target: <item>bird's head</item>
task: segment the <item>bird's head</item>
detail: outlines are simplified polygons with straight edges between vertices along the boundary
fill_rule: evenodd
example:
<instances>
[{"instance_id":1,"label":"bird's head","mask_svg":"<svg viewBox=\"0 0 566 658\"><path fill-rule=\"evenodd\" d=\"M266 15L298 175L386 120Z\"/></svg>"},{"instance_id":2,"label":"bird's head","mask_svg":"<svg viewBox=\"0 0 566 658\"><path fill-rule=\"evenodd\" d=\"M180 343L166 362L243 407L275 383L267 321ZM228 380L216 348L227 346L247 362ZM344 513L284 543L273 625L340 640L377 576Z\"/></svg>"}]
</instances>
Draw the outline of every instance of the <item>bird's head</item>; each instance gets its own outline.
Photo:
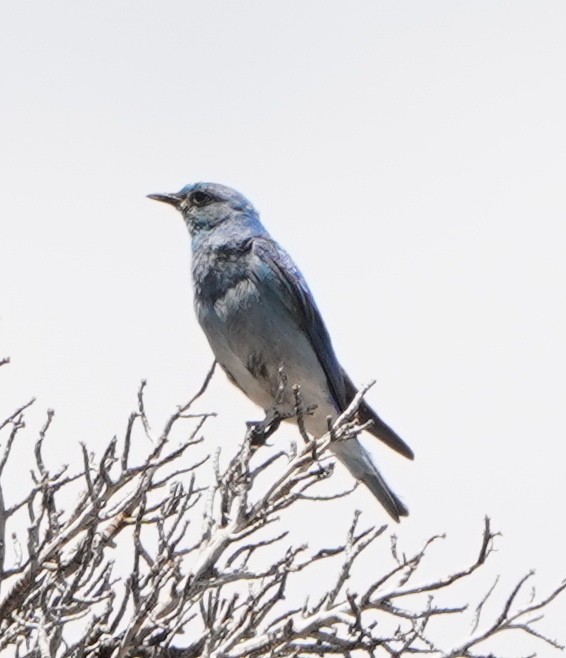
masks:
<instances>
[{"instance_id":1,"label":"bird's head","mask_svg":"<svg viewBox=\"0 0 566 658\"><path fill-rule=\"evenodd\" d=\"M192 236L202 232L210 231L228 220L236 220L246 218L258 222L258 215L252 204L241 194L235 190L221 184L206 182L198 182L184 187L179 192L166 194L149 194L149 198L172 205L182 214Z\"/></svg>"}]
</instances>

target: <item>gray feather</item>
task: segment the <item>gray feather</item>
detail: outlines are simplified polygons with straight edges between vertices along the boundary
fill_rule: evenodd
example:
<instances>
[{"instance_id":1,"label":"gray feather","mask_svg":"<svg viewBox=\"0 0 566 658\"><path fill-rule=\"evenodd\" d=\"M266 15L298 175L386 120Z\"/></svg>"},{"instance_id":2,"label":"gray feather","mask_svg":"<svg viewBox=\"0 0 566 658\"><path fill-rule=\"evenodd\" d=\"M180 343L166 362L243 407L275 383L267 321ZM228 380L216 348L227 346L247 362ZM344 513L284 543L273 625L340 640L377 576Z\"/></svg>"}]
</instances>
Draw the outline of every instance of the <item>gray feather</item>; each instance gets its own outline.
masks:
<instances>
[{"instance_id":1,"label":"gray feather","mask_svg":"<svg viewBox=\"0 0 566 658\"><path fill-rule=\"evenodd\" d=\"M312 295L301 273L288 255L267 233L251 203L235 190L213 183L195 183L174 194L151 195L154 199L174 205L182 214L192 238L194 298L196 314L217 360L231 381L248 397L267 412L275 408L284 415L294 410L293 384L300 384L304 407L315 407L315 413L304 418L307 431L316 438L327 432L327 417L336 418L348 405L356 394L355 387L338 362L328 332ZM394 520L408 514L408 510L389 488L369 456L357 439L333 443L330 448L355 477L366 485ZM364 401L359 408L359 420L373 420L369 431L398 453L410 458L414 455L409 447ZM287 383L281 394L282 370Z\"/></svg>"}]
</instances>

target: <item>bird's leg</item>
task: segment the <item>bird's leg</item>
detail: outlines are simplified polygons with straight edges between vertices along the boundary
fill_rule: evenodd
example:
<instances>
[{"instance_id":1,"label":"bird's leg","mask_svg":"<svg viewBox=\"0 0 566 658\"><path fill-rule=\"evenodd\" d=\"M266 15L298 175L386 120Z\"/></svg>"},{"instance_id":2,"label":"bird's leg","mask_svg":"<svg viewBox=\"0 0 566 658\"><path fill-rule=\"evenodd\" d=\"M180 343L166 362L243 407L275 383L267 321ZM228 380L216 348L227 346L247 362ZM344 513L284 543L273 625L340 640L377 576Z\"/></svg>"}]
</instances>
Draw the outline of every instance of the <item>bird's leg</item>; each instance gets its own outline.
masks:
<instances>
[{"instance_id":1,"label":"bird's leg","mask_svg":"<svg viewBox=\"0 0 566 658\"><path fill-rule=\"evenodd\" d=\"M282 421L293 416L295 414L283 414L279 409L282 403L286 393L287 383L287 377L285 373L282 363L278 368L279 382L272 407L266 411L266 415L263 421L247 421L247 432L246 436L252 447L256 448L265 444L267 440L279 427Z\"/></svg>"},{"instance_id":2,"label":"bird's leg","mask_svg":"<svg viewBox=\"0 0 566 658\"><path fill-rule=\"evenodd\" d=\"M301 436L307 445L312 441L308 434L305 427L304 418L305 415L312 415L317 405L311 405L310 407L304 408L303 402L301 394L300 385L293 385L294 407L294 415L296 418L297 425Z\"/></svg>"},{"instance_id":3,"label":"bird's leg","mask_svg":"<svg viewBox=\"0 0 566 658\"><path fill-rule=\"evenodd\" d=\"M278 368L279 381L277 390L275 394L274 405L278 405L282 404L286 395L287 391L288 381L287 376L284 369L284 367L281 363Z\"/></svg>"},{"instance_id":4,"label":"bird's leg","mask_svg":"<svg viewBox=\"0 0 566 658\"><path fill-rule=\"evenodd\" d=\"M266 413L264 420L260 421L250 421L246 422L247 428L246 438L250 441L250 445L255 448L265 445L267 440L278 428L281 423L285 418L277 409L271 408Z\"/></svg>"},{"instance_id":5,"label":"bird's leg","mask_svg":"<svg viewBox=\"0 0 566 658\"><path fill-rule=\"evenodd\" d=\"M279 427L282 421L298 417L296 410L287 413L282 411L276 407L271 407L266 413L265 418L261 421L249 421L246 423L247 427L247 431L246 435L252 447L258 447L264 445L269 437L275 433ZM309 407L303 413L311 414L315 407Z\"/></svg>"}]
</instances>

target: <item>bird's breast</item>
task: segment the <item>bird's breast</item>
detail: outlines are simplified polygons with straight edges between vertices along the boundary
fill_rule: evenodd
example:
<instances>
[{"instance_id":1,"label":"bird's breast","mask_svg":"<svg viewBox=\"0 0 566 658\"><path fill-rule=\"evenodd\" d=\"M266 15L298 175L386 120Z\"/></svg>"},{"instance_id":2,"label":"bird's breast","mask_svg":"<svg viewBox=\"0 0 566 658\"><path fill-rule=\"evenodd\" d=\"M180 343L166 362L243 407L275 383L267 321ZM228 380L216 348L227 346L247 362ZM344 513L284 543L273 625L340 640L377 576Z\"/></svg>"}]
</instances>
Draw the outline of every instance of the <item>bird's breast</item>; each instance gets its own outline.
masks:
<instances>
[{"instance_id":1,"label":"bird's breast","mask_svg":"<svg viewBox=\"0 0 566 658\"><path fill-rule=\"evenodd\" d=\"M193 270L195 289L195 308L198 319L217 360L232 381L253 401L265 409L269 409L280 396L280 386L284 384L285 392L278 405L285 413L294 409L293 385L300 384L305 407L316 406L325 425L326 415L334 413L335 409L327 384L326 378L310 340L273 286L262 279L261 270L245 254L238 257L225 254L194 262Z\"/></svg>"},{"instance_id":2,"label":"bird's breast","mask_svg":"<svg viewBox=\"0 0 566 658\"><path fill-rule=\"evenodd\" d=\"M249 287L249 269L246 262L246 255L249 247L246 241L243 245L203 250L194 257L193 264L193 279L195 290L195 295L201 303L214 304L230 295L243 298L251 291Z\"/></svg>"},{"instance_id":3,"label":"bird's breast","mask_svg":"<svg viewBox=\"0 0 566 658\"><path fill-rule=\"evenodd\" d=\"M232 280L229 285L225 282L199 290L195 286L195 311L206 332L207 318L229 325L246 322L246 317L252 306L260 304L260 295L254 283L247 276Z\"/></svg>"}]
</instances>

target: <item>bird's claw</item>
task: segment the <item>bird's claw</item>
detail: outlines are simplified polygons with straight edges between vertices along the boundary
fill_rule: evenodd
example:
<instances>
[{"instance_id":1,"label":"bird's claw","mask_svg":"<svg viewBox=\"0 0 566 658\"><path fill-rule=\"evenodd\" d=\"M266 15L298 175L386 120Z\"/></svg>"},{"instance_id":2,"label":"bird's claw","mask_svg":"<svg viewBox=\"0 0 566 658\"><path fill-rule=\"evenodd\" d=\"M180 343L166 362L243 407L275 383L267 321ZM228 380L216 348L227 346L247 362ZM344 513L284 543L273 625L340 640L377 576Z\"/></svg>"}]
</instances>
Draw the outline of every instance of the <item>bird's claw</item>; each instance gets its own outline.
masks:
<instances>
[{"instance_id":1,"label":"bird's claw","mask_svg":"<svg viewBox=\"0 0 566 658\"><path fill-rule=\"evenodd\" d=\"M257 448L266 444L267 440L278 428L284 418L277 411L269 411L266 415L265 419L261 421L249 421L246 423L247 427L247 431L246 436L249 441L251 447Z\"/></svg>"}]
</instances>

